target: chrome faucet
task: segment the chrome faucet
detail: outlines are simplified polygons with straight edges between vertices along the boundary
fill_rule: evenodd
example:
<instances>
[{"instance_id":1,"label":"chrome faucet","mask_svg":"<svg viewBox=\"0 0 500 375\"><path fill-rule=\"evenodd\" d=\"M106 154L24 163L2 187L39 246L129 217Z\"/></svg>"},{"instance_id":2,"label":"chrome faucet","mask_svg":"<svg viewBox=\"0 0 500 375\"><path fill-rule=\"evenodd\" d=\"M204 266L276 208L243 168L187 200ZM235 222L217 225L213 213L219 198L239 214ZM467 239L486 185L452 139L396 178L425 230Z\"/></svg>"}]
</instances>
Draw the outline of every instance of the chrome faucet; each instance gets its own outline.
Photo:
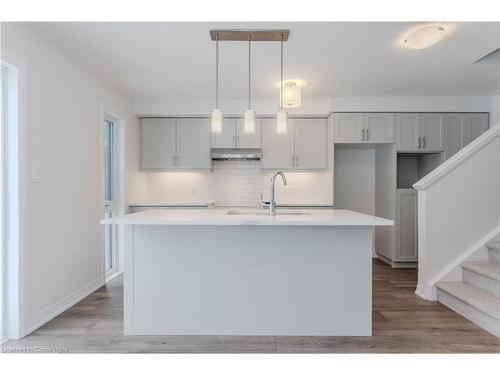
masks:
<instances>
[{"instance_id":1,"label":"chrome faucet","mask_svg":"<svg viewBox=\"0 0 500 375\"><path fill-rule=\"evenodd\" d=\"M279 171L272 176L271 180L270 193L269 214L271 216L275 216L276 214L276 210L275 191L275 180L278 175L280 175L285 186L287 185L286 177L282 171Z\"/></svg>"}]
</instances>

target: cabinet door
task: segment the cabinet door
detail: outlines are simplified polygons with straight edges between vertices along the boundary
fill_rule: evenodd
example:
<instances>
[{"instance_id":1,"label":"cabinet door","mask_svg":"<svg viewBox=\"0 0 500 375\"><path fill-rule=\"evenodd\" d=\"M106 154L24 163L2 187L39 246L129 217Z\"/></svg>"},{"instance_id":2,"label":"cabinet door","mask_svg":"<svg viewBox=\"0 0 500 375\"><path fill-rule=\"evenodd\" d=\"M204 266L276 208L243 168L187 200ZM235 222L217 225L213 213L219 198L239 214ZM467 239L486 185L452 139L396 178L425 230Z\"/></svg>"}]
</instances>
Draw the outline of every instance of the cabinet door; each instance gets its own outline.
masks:
<instances>
[{"instance_id":1,"label":"cabinet door","mask_svg":"<svg viewBox=\"0 0 500 375\"><path fill-rule=\"evenodd\" d=\"M207 169L211 167L210 152L210 140L209 119L182 118L177 120L177 159L178 167L184 169Z\"/></svg>"},{"instance_id":2,"label":"cabinet door","mask_svg":"<svg viewBox=\"0 0 500 375\"><path fill-rule=\"evenodd\" d=\"M236 129L237 129L236 133L237 147L241 149L250 148L261 148L262 132L261 133L262 128L261 119L255 119L255 133L251 134L245 133L244 128L244 119L236 119Z\"/></svg>"},{"instance_id":3,"label":"cabinet door","mask_svg":"<svg viewBox=\"0 0 500 375\"><path fill-rule=\"evenodd\" d=\"M462 149L465 145L465 114L459 113L447 114L446 128L445 147L446 153L445 157L448 159Z\"/></svg>"},{"instance_id":4,"label":"cabinet door","mask_svg":"<svg viewBox=\"0 0 500 375\"><path fill-rule=\"evenodd\" d=\"M421 126L420 130L421 144L421 148L427 150L444 150L445 118L445 114L433 113L421 113Z\"/></svg>"},{"instance_id":5,"label":"cabinet door","mask_svg":"<svg viewBox=\"0 0 500 375\"><path fill-rule=\"evenodd\" d=\"M276 130L276 119L263 119L262 122L263 141L262 150L262 167L266 169L289 169L294 167L294 120L288 120L287 134L278 134Z\"/></svg>"},{"instance_id":6,"label":"cabinet door","mask_svg":"<svg viewBox=\"0 0 500 375\"><path fill-rule=\"evenodd\" d=\"M397 189L396 214L396 257L395 261L418 261L417 250L417 198L416 191L412 189Z\"/></svg>"},{"instance_id":7,"label":"cabinet door","mask_svg":"<svg viewBox=\"0 0 500 375\"><path fill-rule=\"evenodd\" d=\"M395 115L392 113L365 113L365 123L366 137L365 141L369 143L394 143L394 129Z\"/></svg>"},{"instance_id":8,"label":"cabinet door","mask_svg":"<svg viewBox=\"0 0 500 375\"><path fill-rule=\"evenodd\" d=\"M471 142L484 132L489 129L489 117L487 113L470 113L466 115L466 129L465 142L464 146Z\"/></svg>"},{"instance_id":9,"label":"cabinet door","mask_svg":"<svg viewBox=\"0 0 500 375\"><path fill-rule=\"evenodd\" d=\"M302 169L325 169L327 166L327 133L326 120L322 119L295 119L295 168Z\"/></svg>"},{"instance_id":10,"label":"cabinet door","mask_svg":"<svg viewBox=\"0 0 500 375\"><path fill-rule=\"evenodd\" d=\"M212 148L236 148L236 119L223 119L222 132L218 133L212 133Z\"/></svg>"},{"instance_id":11,"label":"cabinet door","mask_svg":"<svg viewBox=\"0 0 500 375\"><path fill-rule=\"evenodd\" d=\"M401 113L396 115L396 138L397 150L418 150L418 140L420 129L420 113Z\"/></svg>"},{"instance_id":12,"label":"cabinet door","mask_svg":"<svg viewBox=\"0 0 500 375\"><path fill-rule=\"evenodd\" d=\"M141 130L142 134L141 154L141 167L144 169L171 169L175 168L176 143L176 119L150 119L144 118L142 122Z\"/></svg>"},{"instance_id":13,"label":"cabinet door","mask_svg":"<svg viewBox=\"0 0 500 375\"><path fill-rule=\"evenodd\" d=\"M364 113L334 113L335 135L335 143L359 143L363 141L362 137L362 133L364 129Z\"/></svg>"}]
</instances>

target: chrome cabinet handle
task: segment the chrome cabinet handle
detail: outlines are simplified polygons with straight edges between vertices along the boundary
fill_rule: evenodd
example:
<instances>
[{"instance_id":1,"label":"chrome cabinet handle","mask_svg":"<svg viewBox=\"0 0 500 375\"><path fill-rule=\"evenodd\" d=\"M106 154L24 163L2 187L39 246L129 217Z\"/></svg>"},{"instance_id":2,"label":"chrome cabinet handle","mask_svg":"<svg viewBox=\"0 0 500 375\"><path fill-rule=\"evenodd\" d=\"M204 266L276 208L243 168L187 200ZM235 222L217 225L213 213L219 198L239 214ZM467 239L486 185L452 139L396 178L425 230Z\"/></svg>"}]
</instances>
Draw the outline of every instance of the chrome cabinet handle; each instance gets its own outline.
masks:
<instances>
[{"instance_id":1,"label":"chrome cabinet handle","mask_svg":"<svg viewBox=\"0 0 500 375\"><path fill-rule=\"evenodd\" d=\"M363 141L365 140L365 129L361 129L362 142Z\"/></svg>"},{"instance_id":2,"label":"chrome cabinet handle","mask_svg":"<svg viewBox=\"0 0 500 375\"><path fill-rule=\"evenodd\" d=\"M425 149L426 147L426 138L424 135L423 140L423 147L421 147Z\"/></svg>"},{"instance_id":3,"label":"chrome cabinet handle","mask_svg":"<svg viewBox=\"0 0 500 375\"><path fill-rule=\"evenodd\" d=\"M366 141L369 141L369 129L367 129L365 130L366 134Z\"/></svg>"},{"instance_id":4,"label":"chrome cabinet handle","mask_svg":"<svg viewBox=\"0 0 500 375\"><path fill-rule=\"evenodd\" d=\"M418 137L418 147L420 150L421 146L421 137Z\"/></svg>"}]
</instances>

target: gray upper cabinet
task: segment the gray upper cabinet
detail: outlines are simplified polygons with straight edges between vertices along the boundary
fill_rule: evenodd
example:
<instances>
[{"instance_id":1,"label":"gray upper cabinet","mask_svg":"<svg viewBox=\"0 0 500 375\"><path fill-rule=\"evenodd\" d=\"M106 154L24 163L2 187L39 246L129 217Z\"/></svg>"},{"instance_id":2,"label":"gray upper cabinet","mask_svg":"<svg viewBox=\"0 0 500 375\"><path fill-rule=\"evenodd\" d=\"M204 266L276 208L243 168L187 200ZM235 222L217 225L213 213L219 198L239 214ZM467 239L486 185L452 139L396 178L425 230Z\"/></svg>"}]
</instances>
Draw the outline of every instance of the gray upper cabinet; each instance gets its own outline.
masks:
<instances>
[{"instance_id":1,"label":"gray upper cabinet","mask_svg":"<svg viewBox=\"0 0 500 375\"><path fill-rule=\"evenodd\" d=\"M327 134L326 119L294 119L295 135L295 169L325 169L327 166Z\"/></svg>"},{"instance_id":2,"label":"gray upper cabinet","mask_svg":"<svg viewBox=\"0 0 500 375\"><path fill-rule=\"evenodd\" d=\"M183 169L209 169L211 166L210 151L210 139L209 120L207 119L187 118L177 119L177 167Z\"/></svg>"},{"instance_id":3,"label":"gray upper cabinet","mask_svg":"<svg viewBox=\"0 0 500 375\"><path fill-rule=\"evenodd\" d=\"M293 120L289 120L287 133L283 134L276 133L276 119L263 119L262 124L263 139L262 150L262 167L266 169L288 169L293 168L295 163L294 146L294 131Z\"/></svg>"},{"instance_id":4,"label":"gray upper cabinet","mask_svg":"<svg viewBox=\"0 0 500 375\"><path fill-rule=\"evenodd\" d=\"M395 119L393 113L334 113L335 133L335 143L394 143L394 125Z\"/></svg>"},{"instance_id":5,"label":"gray upper cabinet","mask_svg":"<svg viewBox=\"0 0 500 375\"><path fill-rule=\"evenodd\" d=\"M142 119L142 127L141 168L147 170L197 169L207 169L211 168L210 149L209 119L188 118L176 119L158 119Z\"/></svg>"},{"instance_id":6,"label":"gray upper cabinet","mask_svg":"<svg viewBox=\"0 0 500 375\"><path fill-rule=\"evenodd\" d=\"M398 150L418 150L419 146L418 142L420 129L420 113L398 113L396 117L396 142Z\"/></svg>"},{"instance_id":7,"label":"gray upper cabinet","mask_svg":"<svg viewBox=\"0 0 500 375\"><path fill-rule=\"evenodd\" d=\"M466 116L465 146L466 145L471 142L484 132L489 129L489 115L486 113L467 113Z\"/></svg>"},{"instance_id":8,"label":"gray upper cabinet","mask_svg":"<svg viewBox=\"0 0 500 375\"><path fill-rule=\"evenodd\" d=\"M262 166L265 169L301 169L305 170L324 169L327 167L327 124L326 119L297 118L288 120L288 129L286 134L278 134L276 131L276 119L264 119L262 124L263 128Z\"/></svg>"},{"instance_id":9,"label":"gray upper cabinet","mask_svg":"<svg viewBox=\"0 0 500 375\"><path fill-rule=\"evenodd\" d=\"M224 118L222 126L222 132L218 133L212 133L212 148L236 148L236 119L230 119Z\"/></svg>"},{"instance_id":10,"label":"gray upper cabinet","mask_svg":"<svg viewBox=\"0 0 500 375\"><path fill-rule=\"evenodd\" d=\"M236 119L236 138L237 148L241 149L256 148L261 148L262 146L261 142L262 138L262 119L255 119L255 132L251 134L245 133L244 128L244 119Z\"/></svg>"},{"instance_id":11,"label":"gray upper cabinet","mask_svg":"<svg viewBox=\"0 0 500 375\"><path fill-rule=\"evenodd\" d=\"M212 138L212 148L248 149L249 148L261 148L261 141L262 135L261 131L262 127L261 123L261 119L255 119L255 132L251 134L245 133L244 128L244 119L225 118L223 121L222 133L213 133Z\"/></svg>"},{"instance_id":12,"label":"gray upper cabinet","mask_svg":"<svg viewBox=\"0 0 500 375\"><path fill-rule=\"evenodd\" d=\"M446 115L438 113L421 113L420 138L420 148L424 150L428 150L443 151L444 149L445 121Z\"/></svg>"},{"instance_id":13,"label":"gray upper cabinet","mask_svg":"<svg viewBox=\"0 0 500 375\"><path fill-rule=\"evenodd\" d=\"M363 141L364 125L364 113L335 113L334 116L335 139L335 143L359 143Z\"/></svg>"},{"instance_id":14,"label":"gray upper cabinet","mask_svg":"<svg viewBox=\"0 0 500 375\"><path fill-rule=\"evenodd\" d=\"M365 121L364 125L365 131L365 142L372 143L394 143L394 139L395 117L394 113L365 113Z\"/></svg>"},{"instance_id":15,"label":"gray upper cabinet","mask_svg":"<svg viewBox=\"0 0 500 375\"><path fill-rule=\"evenodd\" d=\"M445 130L445 158L448 159L459 151L465 146L466 122L466 115L462 113L452 113L447 115L447 118Z\"/></svg>"},{"instance_id":16,"label":"gray upper cabinet","mask_svg":"<svg viewBox=\"0 0 500 375\"><path fill-rule=\"evenodd\" d=\"M146 118L142 120L142 156L141 165L143 169L170 169L175 168L176 160L176 119L152 119Z\"/></svg>"},{"instance_id":17,"label":"gray upper cabinet","mask_svg":"<svg viewBox=\"0 0 500 375\"><path fill-rule=\"evenodd\" d=\"M401 113L396 116L396 142L398 151L419 151L423 152L436 151L444 151L445 126L446 118L446 114L436 113Z\"/></svg>"}]
</instances>

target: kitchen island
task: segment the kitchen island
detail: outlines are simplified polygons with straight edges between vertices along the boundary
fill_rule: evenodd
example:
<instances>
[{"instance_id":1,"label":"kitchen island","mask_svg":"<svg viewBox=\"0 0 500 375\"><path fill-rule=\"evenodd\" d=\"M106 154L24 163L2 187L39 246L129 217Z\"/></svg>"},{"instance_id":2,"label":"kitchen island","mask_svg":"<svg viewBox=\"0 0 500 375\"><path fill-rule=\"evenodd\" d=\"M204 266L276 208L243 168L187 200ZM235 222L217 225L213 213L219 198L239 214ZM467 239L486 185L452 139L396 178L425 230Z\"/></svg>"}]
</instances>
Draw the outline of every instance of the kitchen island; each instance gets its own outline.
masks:
<instances>
[{"instance_id":1,"label":"kitchen island","mask_svg":"<svg viewBox=\"0 0 500 375\"><path fill-rule=\"evenodd\" d=\"M372 316L372 262L373 230L375 226L393 225L392 221L346 210L323 209L299 210L278 209L276 216L270 217L264 209L172 209L144 211L101 221L124 226L124 335L248 335L371 336Z\"/></svg>"}]
</instances>

